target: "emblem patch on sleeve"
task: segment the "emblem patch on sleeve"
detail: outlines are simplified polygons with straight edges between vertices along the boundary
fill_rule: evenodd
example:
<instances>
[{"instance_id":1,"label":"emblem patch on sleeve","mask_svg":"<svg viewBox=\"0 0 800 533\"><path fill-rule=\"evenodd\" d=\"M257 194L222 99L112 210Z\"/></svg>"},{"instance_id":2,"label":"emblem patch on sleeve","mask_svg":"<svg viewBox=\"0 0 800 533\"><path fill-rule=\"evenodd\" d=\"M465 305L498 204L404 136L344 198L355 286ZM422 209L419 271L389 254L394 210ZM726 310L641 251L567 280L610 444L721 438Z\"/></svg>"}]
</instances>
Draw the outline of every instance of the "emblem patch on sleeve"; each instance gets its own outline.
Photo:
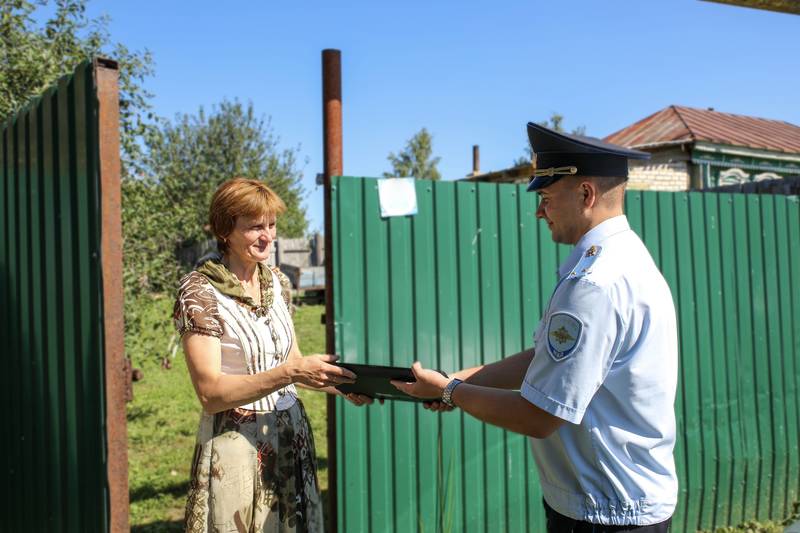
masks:
<instances>
[{"instance_id":1,"label":"emblem patch on sleeve","mask_svg":"<svg viewBox=\"0 0 800 533\"><path fill-rule=\"evenodd\" d=\"M580 342L583 326L582 322L576 317L570 314L563 312L558 312L550 316L547 331L547 341L548 351L553 359L557 362L564 360L572 354Z\"/></svg>"}]
</instances>

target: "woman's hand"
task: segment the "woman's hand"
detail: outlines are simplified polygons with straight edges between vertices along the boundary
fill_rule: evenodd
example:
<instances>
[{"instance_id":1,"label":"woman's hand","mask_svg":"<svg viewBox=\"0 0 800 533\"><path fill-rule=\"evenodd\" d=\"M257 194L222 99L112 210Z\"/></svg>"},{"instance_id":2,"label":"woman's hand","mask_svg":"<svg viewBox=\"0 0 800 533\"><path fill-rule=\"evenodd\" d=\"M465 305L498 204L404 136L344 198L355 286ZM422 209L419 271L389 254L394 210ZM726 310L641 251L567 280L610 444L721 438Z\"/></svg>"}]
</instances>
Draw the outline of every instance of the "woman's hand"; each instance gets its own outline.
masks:
<instances>
[{"instance_id":1,"label":"woman's hand","mask_svg":"<svg viewBox=\"0 0 800 533\"><path fill-rule=\"evenodd\" d=\"M438 400L431 401L427 401L423 402L423 407L428 410L436 412L448 412L454 410L454 406L449 406L442 401Z\"/></svg>"},{"instance_id":2,"label":"woman's hand","mask_svg":"<svg viewBox=\"0 0 800 533\"><path fill-rule=\"evenodd\" d=\"M333 355L326 355L315 354L291 359L285 363L292 383L297 383L314 388L321 388L348 383L354 383L356 377L354 373L342 367L331 364L337 361L340 357Z\"/></svg>"},{"instance_id":3,"label":"woman's hand","mask_svg":"<svg viewBox=\"0 0 800 533\"><path fill-rule=\"evenodd\" d=\"M356 406L369 405L373 403L374 399L368 396L354 393L342 393L338 393L344 398ZM382 399L379 403L383 403Z\"/></svg>"}]
</instances>

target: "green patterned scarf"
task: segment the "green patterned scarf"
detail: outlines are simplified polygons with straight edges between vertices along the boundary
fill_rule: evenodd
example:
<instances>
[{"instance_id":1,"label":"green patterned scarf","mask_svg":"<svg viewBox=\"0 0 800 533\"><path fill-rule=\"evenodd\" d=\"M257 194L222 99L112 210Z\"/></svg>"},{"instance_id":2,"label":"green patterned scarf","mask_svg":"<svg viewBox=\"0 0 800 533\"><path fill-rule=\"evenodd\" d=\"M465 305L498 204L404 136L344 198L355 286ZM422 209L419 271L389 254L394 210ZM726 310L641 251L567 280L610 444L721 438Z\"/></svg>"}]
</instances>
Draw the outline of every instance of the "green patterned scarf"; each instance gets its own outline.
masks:
<instances>
[{"instance_id":1,"label":"green patterned scarf","mask_svg":"<svg viewBox=\"0 0 800 533\"><path fill-rule=\"evenodd\" d=\"M238 278L225 266L220 258L213 258L206 261L195 270L205 276L214 287L222 293L236 300L250 308L259 316L265 316L274 301L273 278L268 267L262 263L258 263L259 278L261 290L261 302L260 306L247 294Z\"/></svg>"}]
</instances>

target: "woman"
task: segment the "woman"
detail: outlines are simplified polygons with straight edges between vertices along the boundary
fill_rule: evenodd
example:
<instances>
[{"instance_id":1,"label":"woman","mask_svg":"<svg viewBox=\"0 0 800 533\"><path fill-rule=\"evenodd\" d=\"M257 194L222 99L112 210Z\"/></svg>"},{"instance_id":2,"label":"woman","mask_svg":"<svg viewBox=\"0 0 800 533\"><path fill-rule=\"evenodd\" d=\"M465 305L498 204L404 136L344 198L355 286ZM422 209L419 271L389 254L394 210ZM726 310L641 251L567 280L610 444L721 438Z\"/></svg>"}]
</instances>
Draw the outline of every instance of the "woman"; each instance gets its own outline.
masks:
<instances>
[{"instance_id":1,"label":"woman","mask_svg":"<svg viewBox=\"0 0 800 533\"><path fill-rule=\"evenodd\" d=\"M180 334L192 382L203 408L194 455L186 514L186 530L191 532L222 531L322 531L323 523L313 438L308 419L296 393L295 384L340 395L334 385L353 382L354 374L333 364L338 358L330 355L301 356L289 310L291 304L288 279L277 269L264 266L276 234L276 217L286 209L281 199L260 181L237 178L223 183L214 194L210 208L210 227L218 242L221 259L208 261L182 279L174 311L175 325ZM356 405L371 403L368 397L348 394L347 398Z\"/></svg>"}]
</instances>

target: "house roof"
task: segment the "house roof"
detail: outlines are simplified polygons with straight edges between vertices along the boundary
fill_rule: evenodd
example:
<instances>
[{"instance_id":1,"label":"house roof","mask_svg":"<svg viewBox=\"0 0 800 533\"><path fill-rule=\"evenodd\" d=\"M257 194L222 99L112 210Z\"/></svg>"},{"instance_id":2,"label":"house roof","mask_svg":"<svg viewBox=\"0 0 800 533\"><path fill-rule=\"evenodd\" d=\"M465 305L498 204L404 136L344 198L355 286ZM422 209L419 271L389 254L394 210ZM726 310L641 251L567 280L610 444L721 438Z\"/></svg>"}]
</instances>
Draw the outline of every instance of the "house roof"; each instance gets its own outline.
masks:
<instances>
[{"instance_id":1,"label":"house roof","mask_svg":"<svg viewBox=\"0 0 800 533\"><path fill-rule=\"evenodd\" d=\"M800 1L796 0L706 0L715 2L739 6L780 12L792 14L800 14Z\"/></svg>"},{"instance_id":2,"label":"house roof","mask_svg":"<svg viewBox=\"0 0 800 533\"><path fill-rule=\"evenodd\" d=\"M653 148L665 145L689 143L701 141L758 149L790 153L800 153L800 127L787 122L719 112L709 109L699 109L672 105L604 138L609 142L632 148Z\"/></svg>"}]
</instances>

